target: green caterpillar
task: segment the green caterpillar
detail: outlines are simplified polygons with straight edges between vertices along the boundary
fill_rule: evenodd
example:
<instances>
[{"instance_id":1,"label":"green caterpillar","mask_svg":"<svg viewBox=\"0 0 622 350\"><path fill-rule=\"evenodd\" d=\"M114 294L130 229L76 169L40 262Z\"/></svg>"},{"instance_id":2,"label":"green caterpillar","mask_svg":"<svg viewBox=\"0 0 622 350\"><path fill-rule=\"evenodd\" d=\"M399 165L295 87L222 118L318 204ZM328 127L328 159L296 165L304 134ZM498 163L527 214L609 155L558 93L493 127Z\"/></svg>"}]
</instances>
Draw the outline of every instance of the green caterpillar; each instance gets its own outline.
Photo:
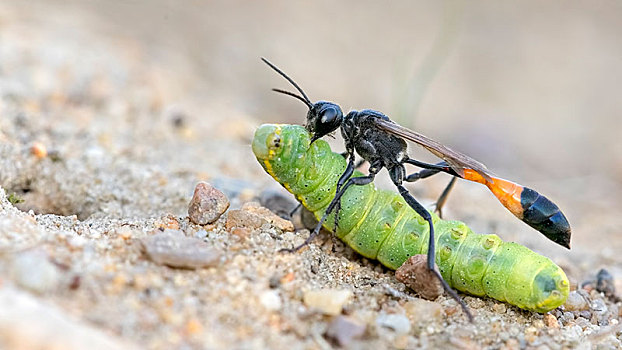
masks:
<instances>
[{"instance_id":1,"label":"green caterpillar","mask_svg":"<svg viewBox=\"0 0 622 350\"><path fill-rule=\"evenodd\" d=\"M564 271L549 259L515 243L504 242L496 235L475 234L463 222L442 220L433 214L433 221L436 232L436 262L444 279L455 289L477 296L487 296L531 311L546 312L564 304L569 292L569 283ZM360 254L371 259L376 259L389 268L396 269L410 256L427 252L429 227L427 222L414 212L397 193L376 189L373 183L363 186L352 186L342 197L337 228L332 213L324 226ZM333 152L325 141L317 140L310 146L310 135L302 126L265 124L256 131L252 145L255 156L266 171L289 191L310 211L319 219L335 195L336 183L347 165L342 155ZM353 176L361 176L360 171Z\"/></svg>"}]
</instances>

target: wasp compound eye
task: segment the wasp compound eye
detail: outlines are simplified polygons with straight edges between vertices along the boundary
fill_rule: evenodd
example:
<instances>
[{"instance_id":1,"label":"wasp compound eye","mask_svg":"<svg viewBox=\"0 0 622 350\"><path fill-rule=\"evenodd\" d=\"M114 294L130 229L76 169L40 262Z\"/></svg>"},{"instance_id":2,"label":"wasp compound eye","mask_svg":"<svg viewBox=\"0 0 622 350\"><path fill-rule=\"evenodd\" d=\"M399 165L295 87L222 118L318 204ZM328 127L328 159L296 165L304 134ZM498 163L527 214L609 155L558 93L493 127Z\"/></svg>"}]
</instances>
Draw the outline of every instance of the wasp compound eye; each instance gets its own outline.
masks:
<instances>
[{"instance_id":1,"label":"wasp compound eye","mask_svg":"<svg viewBox=\"0 0 622 350\"><path fill-rule=\"evenodd\" d=\"M320 111L320 123L325 124L332 124L336 121L334 120L340 119L342 113L334 108L335 107L330 106Z\"/></svg>"}]
</instances>

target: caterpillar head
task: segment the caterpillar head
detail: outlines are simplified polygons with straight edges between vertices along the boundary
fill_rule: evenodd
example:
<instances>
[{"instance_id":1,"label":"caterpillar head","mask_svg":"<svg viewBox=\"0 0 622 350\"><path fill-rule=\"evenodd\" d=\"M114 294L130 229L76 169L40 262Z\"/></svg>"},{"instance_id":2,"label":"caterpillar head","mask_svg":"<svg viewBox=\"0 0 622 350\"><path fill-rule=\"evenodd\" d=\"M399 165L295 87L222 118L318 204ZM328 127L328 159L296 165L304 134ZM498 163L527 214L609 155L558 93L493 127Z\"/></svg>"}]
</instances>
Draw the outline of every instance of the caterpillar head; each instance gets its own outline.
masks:
<instances>
[{"instance_id":1,"label":"caterpillar head","mask_svg":"<svg viewBox=\"0 0 622 350\"><path fill-rule=\"evenodd\" d=\"M258 160L265 161L270 161L279 154L281 153L283 144L281 136L282 132L281 126L273 124L263 124L256 131L253 139L252 146L253 153L254 153Z\"/></svg>"},{"instance_id":2,"label":"caterpillar head","mask_svg":"<svg viewBox=\"0 0 622 350\"><path fill-rule=\"evenodd\" d=\"M303 127L298 125L276 124L262 124L256 131L252 143L252 150L258 160L262 163L271 162L275 165L285 165L292 161L292 158L297 158L306 152L310 144L310 133Z\"/></svg>"}]
</instances>

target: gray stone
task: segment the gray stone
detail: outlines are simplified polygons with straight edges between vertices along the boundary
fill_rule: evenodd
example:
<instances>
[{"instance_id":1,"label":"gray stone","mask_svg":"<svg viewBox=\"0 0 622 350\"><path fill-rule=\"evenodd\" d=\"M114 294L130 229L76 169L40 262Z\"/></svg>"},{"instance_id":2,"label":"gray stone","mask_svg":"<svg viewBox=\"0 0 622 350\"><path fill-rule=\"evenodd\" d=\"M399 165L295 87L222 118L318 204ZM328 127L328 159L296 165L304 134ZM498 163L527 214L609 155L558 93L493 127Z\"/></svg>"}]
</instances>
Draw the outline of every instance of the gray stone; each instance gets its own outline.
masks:
<instances>
[{"instance_id":1,"label":"gray stone","mask_svg":"<svg viewBox=\"0 0 622 350\"><path fill-rule=\"evenodd\" d=\"M376 319L376 323L378 327L390 328L394 331L399 334L404 334L409 333L411 329L411 325L409 319L405 315L399 314L391 314L381 313Z\"/></svg>"},{"instance_id":2,"label":"gray stone","mask_svg":"<svg viewBox=\"0 0 622 350\"><path fill-rule=\"evenodd\" d=\"M202 240L197 238L184 236L181 231L168 229L166 230L141 240L143 250L149 259L159 264L173 267L193 269L214 266L220 263L221 252L210 246Z\"/></svg>"}]
</instances>

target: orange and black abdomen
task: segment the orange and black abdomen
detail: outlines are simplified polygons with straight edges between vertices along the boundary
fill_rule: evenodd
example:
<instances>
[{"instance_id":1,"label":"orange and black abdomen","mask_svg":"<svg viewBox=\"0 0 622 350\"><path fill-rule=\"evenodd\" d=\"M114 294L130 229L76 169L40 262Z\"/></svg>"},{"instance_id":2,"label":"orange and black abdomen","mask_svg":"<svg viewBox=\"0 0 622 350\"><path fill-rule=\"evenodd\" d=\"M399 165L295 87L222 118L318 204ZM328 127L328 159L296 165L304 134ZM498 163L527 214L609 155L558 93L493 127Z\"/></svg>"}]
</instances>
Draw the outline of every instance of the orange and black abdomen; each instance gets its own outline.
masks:
<instances>
[{"instance_id":1,"label":"orange and black abdomen","mask_svg":"<svg viewBox=\"0 0 622 350\"><path fill-rule=\"evenodd\" d=\"M485 178L479 173L471 169L464 169L462 177L467 180L477 182L486 185L504 206L517 217L535 229L539 231L552 241L565 247L570 249L570 243L571 231L570 226L566 218L557 206L551 201L534 190L506 180L490 176Z\"/></svg>"},{"instance_id":2,"label":"orange and black abdomen","mask_svg":"<svg viewBox=\"0 0 622 350\"><path fill-rule=\"evenodd\" d=\"M545 197L537 192L524 186L521 195L520 200L523 211L522 216L522 220L529 225L540 232L553 241L567 248L570 248L570 241L571 231L570 226L566 218L559 208L555 204Z\"/></svg>"}]
</instances>

